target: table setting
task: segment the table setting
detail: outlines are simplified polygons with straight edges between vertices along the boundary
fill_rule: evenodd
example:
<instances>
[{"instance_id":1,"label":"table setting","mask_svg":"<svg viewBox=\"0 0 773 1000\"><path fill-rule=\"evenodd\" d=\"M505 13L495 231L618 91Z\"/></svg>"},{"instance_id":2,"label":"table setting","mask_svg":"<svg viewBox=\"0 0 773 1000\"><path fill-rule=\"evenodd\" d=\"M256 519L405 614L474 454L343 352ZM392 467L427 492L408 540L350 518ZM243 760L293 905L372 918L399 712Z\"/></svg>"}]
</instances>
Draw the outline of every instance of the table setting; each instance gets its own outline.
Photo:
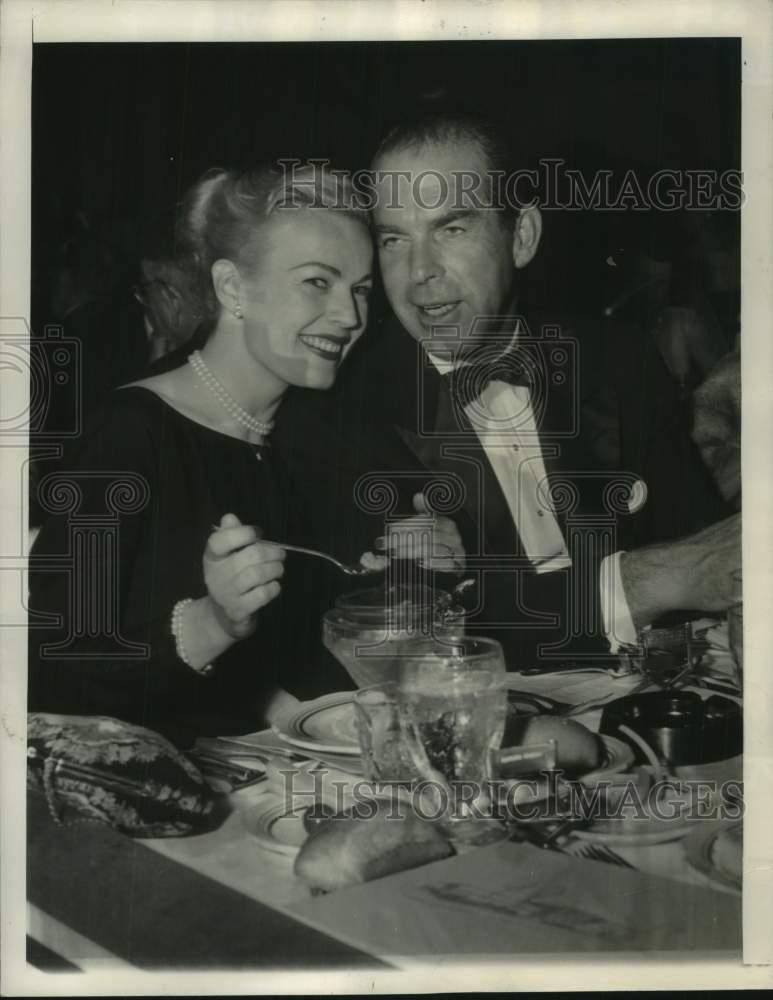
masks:
<instances>
[{"instance_id":1,"label":"table setting","mask_svg":"<svg viewBox=\"0 0 773 1000\"><path fill-rule=\"evenodd\" d=\"M132 871L142 872L150 855L172 864L171 881L180 871L265 913L281 913L297 936L311 930L331 937L349 955L367 955L397 967L411 967L439 954L698 949L736 952L740 946L742 854L742 728L738 660L731 647L726 619L703 619L640 635L639 647L622 649L617 659L513 670L495 639L466 635L463 616L448 595L397 588L346 594L322 621L323 639L357 686L304 702L289 699L270 727L239 735L201 737L185 755L212 791L226 818L189 836L148 836L133 845ZM39 938L45 939L48 924L35 909Z\"/></svg>"},{"instance_id":2,"label":"table setting","mask_svg":"<svg viewBox=\"0 0 773 1000\"><path fill-rule=\"evenodd\" d=\"M374 797L409 799L408 782L427 784L421 806L450 844L454 858L496 843L526 843L548 852L643 872L732 895L740 895L740 817L742 812L741 699L725 621L705 619L643 637L644 656L623 650L616 666L581 664L547 672L507 670L498 642L464 636L457 617L446 603L441 628L429 636L418 627L427 610L412 597L409 612L415 633L405 638L405 594L392 595L386 606L361 595L325 616L325 643L347 668L358 687L291 706L269 731L199 741L195 758L206 771L207 762L235 769L232 795L244 829L264 854L295 865L293 879L299 881L297 861L320 828L351 819L363 787ZM482 787L495 776L513 815L489 815L468 807L468 817L443 814L440 801L453 781ZM703 781L719 786L699 817L693 784ZM381 606L390 607L398 627L382 629ZM361 873L324 892L341 891L366 879ZM592 816L593 793L599 794L607 815ZM309 895L323 891L311 881Z\"/></svg>"}]
</instances>

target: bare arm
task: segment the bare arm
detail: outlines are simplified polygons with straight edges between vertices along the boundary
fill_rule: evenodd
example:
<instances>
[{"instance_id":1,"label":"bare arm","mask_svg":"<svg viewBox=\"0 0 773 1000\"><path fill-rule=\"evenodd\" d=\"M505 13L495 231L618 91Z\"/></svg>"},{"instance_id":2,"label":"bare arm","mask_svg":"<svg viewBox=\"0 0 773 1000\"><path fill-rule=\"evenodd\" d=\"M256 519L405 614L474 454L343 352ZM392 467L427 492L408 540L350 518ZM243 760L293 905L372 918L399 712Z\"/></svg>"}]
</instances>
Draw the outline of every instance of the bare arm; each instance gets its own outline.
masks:
<instances>
[{"instance_id":1,"label":"bare arm","mask_svg":"<svg viewBox=\"0 0 773 1000\"><path fill-rule=\"evenodd\" d=\"M732 572L741 567L741 516L737 514L688 537L672 542L654 545L624 553L621 558L621 574L627 600L635 626L640 629L668 611L684 609L711 611L723 611L738 597L733 592Z\"/></svg>"}]
</instances>

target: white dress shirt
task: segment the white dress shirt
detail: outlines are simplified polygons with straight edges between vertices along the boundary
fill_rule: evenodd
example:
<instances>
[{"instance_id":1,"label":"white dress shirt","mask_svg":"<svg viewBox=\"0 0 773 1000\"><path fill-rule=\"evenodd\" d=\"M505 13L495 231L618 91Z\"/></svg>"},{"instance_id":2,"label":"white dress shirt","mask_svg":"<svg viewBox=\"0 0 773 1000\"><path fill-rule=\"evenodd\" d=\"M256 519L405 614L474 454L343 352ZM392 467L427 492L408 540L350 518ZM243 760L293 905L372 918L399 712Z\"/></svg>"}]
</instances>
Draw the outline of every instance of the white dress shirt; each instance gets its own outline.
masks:
<instances>
[{"instance_id":1,"label":"white dress shirt","mask_svg":"<svg viewBox=\"0 0 773 1000\"><path fill-rule=\"evenodd\" d=\"M497 477L525 552L538 574L571 567L571 557L545 488L546 470L528 387L492 380L477 400L465 406L465 412ZM636 633L622 584L619 551L601 561L599 582L604 631L614 653L622 643L636 643ZM428 357L441 375L445 375L460 365L427 352Z\"/></svg>"}]
</instances>

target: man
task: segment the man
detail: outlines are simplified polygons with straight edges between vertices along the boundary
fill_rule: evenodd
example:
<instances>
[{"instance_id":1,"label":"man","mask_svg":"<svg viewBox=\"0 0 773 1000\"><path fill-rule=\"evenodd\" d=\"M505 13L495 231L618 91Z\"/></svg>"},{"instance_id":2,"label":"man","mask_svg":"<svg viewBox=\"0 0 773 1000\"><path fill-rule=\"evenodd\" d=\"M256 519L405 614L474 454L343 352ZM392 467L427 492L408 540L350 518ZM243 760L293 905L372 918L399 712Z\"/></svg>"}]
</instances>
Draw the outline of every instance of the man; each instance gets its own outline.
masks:
<instances>
[{"instance_id":1,"label":"man","mask_svg":"<svg viewBox=\"0 0 773 1000\"><path fill-rule=\"evenodd\" d=\"M633 507L641 504L645 488L634 476L602 477L583 451L576 423L576 362L570 356L573 343L552 325L534 324L518 316L518 276L538 252L543 221L535 204L512 209L497 193L496 176L509 169L494 131L470 114L428 114L387 134L373 161L374 220L384 289L394 315L343 367L337 385L314 420L319 454L317 500L324 506L322 478L334 487L320 537L334 550L345 542L333 516L355 500L364 516L394 518L408 511L400 499L401 486L424 493L419 505L446 491L437 510L457 519L477 588L469 619L472 629L501 638L513 667L592 655L636 638L636 630L673 610L719 611L730 603L731 573L740 561L740 522L734 517L684 540L628 552L616 551L616 515L624 513L618 493ZM308 439L297 453L302 478L316 474ZM386 548L399 553L402 535L387 524ZM373 503L367 488L392 497L391 506ZM346 519L348 537L357 536L356 520Z\"/></svg>"},{"instance_id":2,"label":"man","mask_svg":"<svg viewBox=\"0 0 773 1000\"><path fill-rule=\"evenodd\" d=\"M187 345L202 320L199 298L194 277L178 260L173 220L166 212L151 227L142 247L139 280L133 289L135 298L143 307L145 331L148 343L148 359L151 363Z\"/></svg>"},{"instance_id":3,"label":"man","mask_svg":"<svg viewBox=\"0 0 773 1000\"><path fill-rule=\"evenodd\" d=\"M694 418L692 435L723 499L736 510L741 509L741 400L740 351L736 349L723 357L694 394Z\"/></svg>"}]
</instances>

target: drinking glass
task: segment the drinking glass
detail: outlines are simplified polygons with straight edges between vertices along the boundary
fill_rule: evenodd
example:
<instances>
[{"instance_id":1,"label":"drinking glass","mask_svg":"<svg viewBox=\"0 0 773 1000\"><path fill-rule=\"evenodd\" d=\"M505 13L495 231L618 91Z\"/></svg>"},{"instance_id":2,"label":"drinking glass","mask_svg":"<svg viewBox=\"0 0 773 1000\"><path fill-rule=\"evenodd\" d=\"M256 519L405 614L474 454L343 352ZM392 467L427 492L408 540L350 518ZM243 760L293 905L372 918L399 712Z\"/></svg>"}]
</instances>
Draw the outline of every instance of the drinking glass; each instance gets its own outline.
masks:
<instances>
[{"instance_id":1,"label":"drinking glass","mask_svg":"<svg viewBox=\"0 0 773 1000\"><path fill-rule=\"evenodd\" d=\"M382 782L407 783L419 777L415 762L418 751L414 731L406 722L400 702L398 688L396 682L387 682L361 689L354 694L355 720L360 744L364 775L369 781Z\"/></svg>"},{"instance_id":2,"label":"drinking glass","mask_svg":"<svg viewBox=\"0 0 773 1000\"><path fill-rule=\"evenodd\" d=\"M354 696L365 774L371 780L422 783L423 796L419 805L433 813L453 841L469 844L489 843L506 835L505 827L492 813L490 782L498 776L498 752L504 731L507 708L504 658L500 644L491 639L464 637L450 639L432 638L405 640L395 652L398 680L361 690Z\"/></svg>"},{"instance_id":3,"label":"drinking glass","mask_svg":"<svg viewBox=\"0 0 773 1000\"><path fill-rule=\"evenodd\" d=\"M344 595L338 598L335 606L323 616L323 640L325 647L339 660L359 688L398 679L400 655L405 643L417 637L441 636L450 638L464 634L464 609L454 605L450 594L424 587L412 588L393 585L385 590L374 588Z\"/></svg>"}]
</instances>

